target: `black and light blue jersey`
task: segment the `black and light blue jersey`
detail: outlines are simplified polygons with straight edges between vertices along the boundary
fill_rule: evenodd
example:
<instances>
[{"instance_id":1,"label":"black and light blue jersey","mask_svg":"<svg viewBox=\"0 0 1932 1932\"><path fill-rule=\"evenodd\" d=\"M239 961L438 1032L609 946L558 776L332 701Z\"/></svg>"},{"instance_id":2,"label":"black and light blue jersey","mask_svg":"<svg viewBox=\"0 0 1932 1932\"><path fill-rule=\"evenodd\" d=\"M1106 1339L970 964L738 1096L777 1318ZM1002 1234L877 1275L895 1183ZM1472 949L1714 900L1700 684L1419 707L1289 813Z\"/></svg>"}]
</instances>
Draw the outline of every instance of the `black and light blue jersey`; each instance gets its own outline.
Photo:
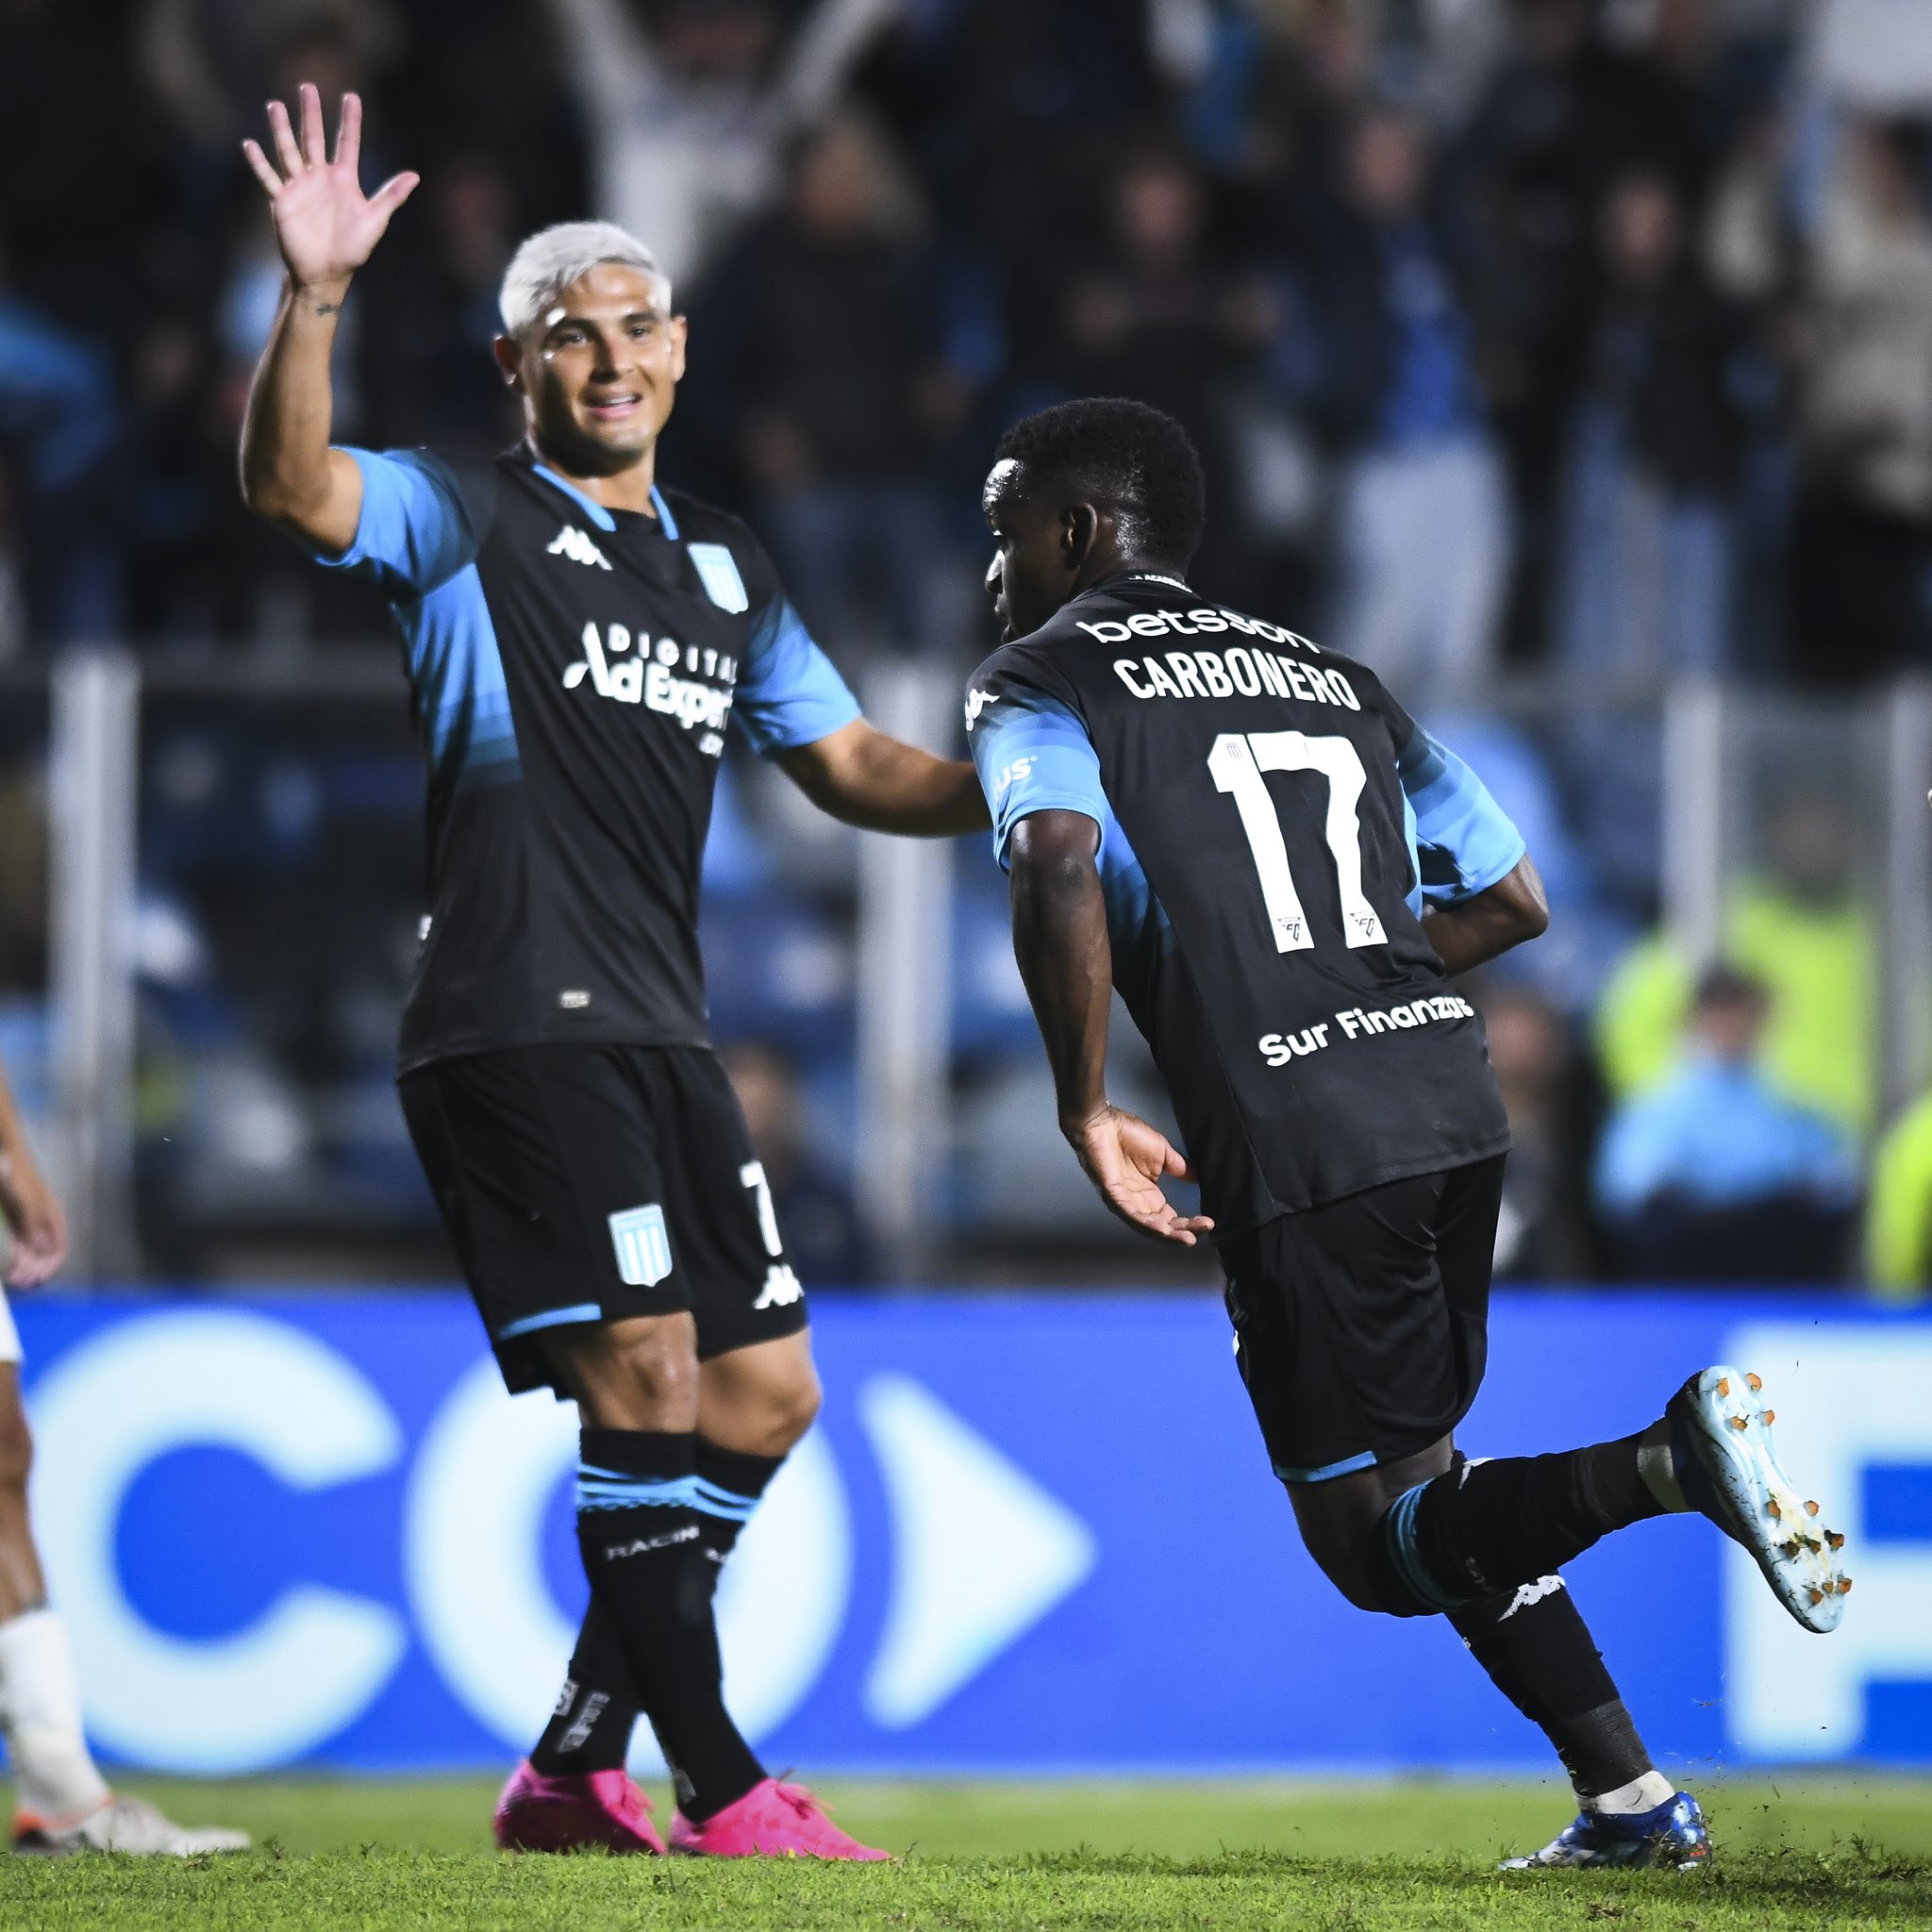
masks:
<instances>
[{"instance_id":1,"label":"black and light blue jersey","mask_svg":"<svg viewBox=\"0 0 1932 1932\"><path fill-rule=\"evenodd\" d=\"M1066 808L1094 819L1117 988L1165 1075L1207 1208L1225 1235L1393 1179L1488 1158L1507 1146L1507 1130L1477 1014L1446 984L1420 922L1426 904L1448 905L1498 884L1524 858L1524 841L1471 770L1408 717L1370 671L1279 626L1205 601L1177 579L1120 577L1075 599L1036 634L1003 647L975 673L967 696L968 737L994 822L994 855L1005 865L1013 826L1032 812Z\"/></svg>"},{"instance_id":2,"label":"black and light blue jersey","mask_svg":"<svg viewBox=\"0 0 1932 1932\"><path fill-rule=\"evenodd\" d=\"M732 722L767 757L828 736L858 716L858 703L793 611L762 548L740 521L672 491L653 493L654 516L604 508L522 449L491 460L355 450L364 498L355 541L329 564L370 574L387 595L398 629L428 773L428 920L403 1024L402 1066L488 1048L565 1040L641 1044L704 1044L708 1038L697 920L701 861L725 731Z\"/></svg>"}]
</instances>

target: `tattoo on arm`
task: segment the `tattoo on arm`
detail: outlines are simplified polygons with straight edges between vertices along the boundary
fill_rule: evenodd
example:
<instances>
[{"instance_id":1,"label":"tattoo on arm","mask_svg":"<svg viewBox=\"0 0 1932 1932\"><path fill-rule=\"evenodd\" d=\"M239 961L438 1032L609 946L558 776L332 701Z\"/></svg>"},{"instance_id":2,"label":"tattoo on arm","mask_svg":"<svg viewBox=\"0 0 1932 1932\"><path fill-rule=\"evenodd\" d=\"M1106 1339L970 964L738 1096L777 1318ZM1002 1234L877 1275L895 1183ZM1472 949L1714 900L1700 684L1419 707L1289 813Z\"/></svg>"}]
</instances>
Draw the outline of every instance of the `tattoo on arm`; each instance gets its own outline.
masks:
<instances>
[{"instance_id":1,"label":"tattoo on arm","mask_svg":"<svg viewBox=\"0 0 1932 1932\"><path fill-rule=\"evenodd\" d=\"M325 316L338 311L342 305L337 302L323 302L315 305L312 312L318 316Z\"/></svg>"}]
</instances>

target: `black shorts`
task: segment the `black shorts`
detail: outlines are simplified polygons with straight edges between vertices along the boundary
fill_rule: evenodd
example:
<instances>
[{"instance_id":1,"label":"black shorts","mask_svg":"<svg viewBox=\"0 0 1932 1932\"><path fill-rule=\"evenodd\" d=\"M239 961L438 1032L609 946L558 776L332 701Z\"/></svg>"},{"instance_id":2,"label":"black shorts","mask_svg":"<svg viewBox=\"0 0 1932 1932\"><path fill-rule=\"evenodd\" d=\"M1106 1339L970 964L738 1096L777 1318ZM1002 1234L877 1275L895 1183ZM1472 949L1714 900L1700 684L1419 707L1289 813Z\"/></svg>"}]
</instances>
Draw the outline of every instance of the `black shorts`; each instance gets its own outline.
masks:
<instances>
[{"instance_id":1,"label":"black shorts","mask_svg":"<svg viewBox=\"0 0 1932 1932\"><path fill-rule=\"evenodd\" d=\"M544 1348L546 1334L563 1326L689 1310L695 1317L700 1358L800 1331L808 1324L803 1291L785 1256L769 1193L735 1095L715 1054L705 1048L584 1044L532 1045L439 1060L404 1075L399 1086L408 1125L511 1392L558 1383Z\"/></svg>"},{"instance_id":2,"label":"black shorts","mask_svg":"<svg viewBox=\"0 0 1932 1932\"><path fill-rule=\"evenodd\" d=\"M1469 1165L1385 1184L1316 1208L1278 1218L1221 1246L1239 1367L1256 1410L1274 1473L1285 1482L1320 1481L1407 1457L1447 1436L1466 1414L1478 1391L1486 1365L1488 1304L1506 1157L1499 1156Z\"/></svg>"}]
</instances>

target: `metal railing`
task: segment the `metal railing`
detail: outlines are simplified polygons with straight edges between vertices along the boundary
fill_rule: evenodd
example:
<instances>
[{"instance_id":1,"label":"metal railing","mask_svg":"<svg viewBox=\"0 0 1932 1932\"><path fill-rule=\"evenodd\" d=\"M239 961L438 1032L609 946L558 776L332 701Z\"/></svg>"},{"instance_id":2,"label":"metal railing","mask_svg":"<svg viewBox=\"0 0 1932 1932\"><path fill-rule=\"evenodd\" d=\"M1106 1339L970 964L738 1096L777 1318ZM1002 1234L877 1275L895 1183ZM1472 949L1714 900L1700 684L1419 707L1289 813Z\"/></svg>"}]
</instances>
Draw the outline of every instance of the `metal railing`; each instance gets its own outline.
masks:
<instances>
[{"instance_id":1,"label":"metal railing","mask_svg":"<svg viewBox=\"0 0 1932 1932\"><path fill-rule=\"evenodd\" d=\"M403 692L392 664L373 652L195 665L142 664L125 653L100 651L65 658L51 671L49 924L57 1169L72 1208L76 1280L125 1278L135 1267L132 1200L137 1103L135 912L142 860L142 731L151 707L235 701L315 709L325 700L385 704L384 742L398 739ZM1778 747L1798 732L1812 766L1835 777L1857 818L1858 859L1876 930L1876 1074L1886 1117L1932 1083L1932 821L1924 798L1932 769L1932 685L1911 681L1875 697L1832 708L1757 689L1686 684L1640 712L1654 759L1660 743L1660 826L1655 880L1669 938L1685 962L1707 961L1720 948L1726 894L1751 863L1766 796L1796 764ZM985 852L941 841L863 840L856 863L856 1197L891 1279L928 1278L941 1258L950 1168L959 1140L949 1023L957 976L973 970L955 957L956 865L985 865ZM901 663L880 669L865 687L871 715L888 730L938 748L956 746L958 688L950 671ZM1519 686L1498 695L1498 713L1557 738L1578 715L1575 694Z\"/></svg>"}]
</instances>

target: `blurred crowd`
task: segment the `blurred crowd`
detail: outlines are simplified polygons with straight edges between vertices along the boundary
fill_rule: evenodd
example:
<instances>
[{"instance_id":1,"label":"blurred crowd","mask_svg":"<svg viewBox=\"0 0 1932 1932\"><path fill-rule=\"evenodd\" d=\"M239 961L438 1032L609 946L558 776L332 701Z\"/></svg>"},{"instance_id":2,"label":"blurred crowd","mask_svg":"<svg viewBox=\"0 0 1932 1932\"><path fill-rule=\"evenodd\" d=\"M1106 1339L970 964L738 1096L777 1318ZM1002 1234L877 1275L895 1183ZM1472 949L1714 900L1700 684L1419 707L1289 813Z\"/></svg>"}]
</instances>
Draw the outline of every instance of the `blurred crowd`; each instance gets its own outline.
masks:
<instances>
[{"instance_id":1,"label":"blurred crowd","mask_svg":"<svg viewBox=\"0 0 1932 1932\"><path fill-rule=\"evenodd\" d=\"M973 491L989 441L1018 409L1064 393L1130 391L1180 415L1208 457L1216 515L1203 570L1231 600L1324 611L1324 633L1418 693L1466 698L1509 663L1640 689L1675 669L1781 672L1843 684L1926 662L1932 515L1932 163L1910 88L1932 50L1900 50L1895 102L1847 106L1820 47L1819 21L1859 9L1790 0L10 0L0 10L0 652L113 635L161 647L367 630L372 608L307 572L242 520L231 483L237 417L279 277L259 196L236 144L302 76L369 98L368 175L411 165L425 181L361 281L338 369L340 437L490 449L511 426L486 352L505 255L531 225L594 208L645 236L672 270L695 345L668 468L758 517L811 620L854 648L958 645L977 556Z\"/></svg>"},{"instance_id":2,"label":"blurred crowd","mask_svg":"<svg viewBox=\"0 0 1932 1932\"><path fill-rule=\"evenodd\" d=\"M258 659L384 633L368 589L313 570L242 511L232 478L239 417L280 277L259 194L236 148L300 78L365 94L369 183L407 165L425 178L351 297L337 366L337 440L490 451L516 428L488 355L500 270L522 232L590 211L623 222L659 251L691 323L691 357L662 474L752 518L812 626L849 670L902 658L963 672L985 643L977 489L991 441L1022 410L1073 393L1132 393L1182 418L1208 465L1212 519L1198 579L1371 662L1491 782L1548 874L1557 929L1483 994L1520 1138L1502 1258L1516 1276L1740 1273L1855 1276L1867 1199L1881 1272L1904 1289L1932 1272L1932 1110L1887 1145L1870 1024L1879 936L1857 811L1829 783L1774 800L1725 909L1722 969L1703 974L1658 938L1659 691L1689 675L1862 696L1932 666L1932 21L1873 0L0 0L0 664L114 638L158 664ZM840 888L755 773L728 774L706 917L720 1010L800 1144L849 1141L850 974L837 970ZM1035 1118L1036 1047L1010 979L997 882L962 865L955 1024L964 1112L956 1217L1024 1196L1041 1158L1009 1124ZM232 879L238 807L284 769L258 742L182 730L143 782L165 823L146 884L195 948L223 954L209 872ZM407 793L397 765L341 771L293 754L292 853L335 801L373 821ZM870 1266L834 1163L797 1167L845 1274ZM376 1066L362 972L332 1062Z\"/></svg>"}]
</instances>

